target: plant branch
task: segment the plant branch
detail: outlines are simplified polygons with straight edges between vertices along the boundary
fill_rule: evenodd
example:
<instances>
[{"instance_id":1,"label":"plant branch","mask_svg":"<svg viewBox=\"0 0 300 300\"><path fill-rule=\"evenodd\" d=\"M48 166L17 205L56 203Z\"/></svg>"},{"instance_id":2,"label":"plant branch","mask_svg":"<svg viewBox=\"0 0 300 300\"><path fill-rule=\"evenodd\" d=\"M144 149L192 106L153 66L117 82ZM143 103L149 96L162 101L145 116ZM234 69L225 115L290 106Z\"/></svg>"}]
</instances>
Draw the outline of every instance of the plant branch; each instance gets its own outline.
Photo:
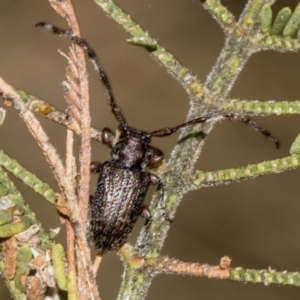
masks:
<instances>
[{"instance_id":1,"label":"plant branch","mask_svg":"<svg viewBox=\"0 0 300 300\"><path fill-rule=\"evenodd\" d=\"M244 114L248 116L260 116L281 115L300 114L300 101L278 101L270 100L266 101L254 100L247 100L229 99L231 100L224 101L221 105L222 109L226 111L230 111L231 113Z\"/></svg>"},{"instance_id":2,"label":"plant branch","mask_svg":"<svg viewBox=\"0 0 300 300\"><path fill-rule=\"evenodd\" d=\"M44 197L44 198L52 204L55 204L56 196L55 192L48 184L43 182L33 174L22 166L15 160L10 157L1 150L0 151L0 165L2 166L16 177L18 178L31 188L37 193Z\"/></svg>"},{"instance_id":3,"label":"plant branch","mask_svg":"<svg viewBox=\"0 0 300 300\"><path fill-rule=\"evenodd\" d=\"M240 267L239 268L231 269L230 273L230 277L229 279L233 281L237 281L247 283L249 282L254 283L261 283L267 286L271 284L284 285L296 286L300 286L300 276L299 272L288 272L286 271L278 272L269 268L268 270L264 270L244 269Z\"/></svg>"},{"instance_id":4,"label":"plant branch","mask_svg":"<svg viewBox=\"0 0 300 300\"><path fill-rule=\"evenodd\" d=\"M267 270L244 269L240 267L234 269L230 268L231 260L230 258L226 256L222 257L219 265L213 265L185 262L176 259L165 257L156 257L145 259L147 258L141 256L135 251L133 247L126 243L119 251L119 254L126 265L126 269L132 269L130 271L143 269L152 274L152 276L160 274L185 275L218 279L228 279L234 281L257 283L262 283L266 285L274 284L281 285L300 286L300 276L299 272L288 272L286 271L278 272L270 268Z\"/></svg>"},{"instance_id":5,"label":"plant branch","mask_svg":"<svg viewBox=\"0 0 300 300\"><path fill-rule=\"evenodd\" d=\"M24 103L25 106L30 110L42 116L59 124L64 126L73 131L78 135L80 135L81 131L79 126L77 122L67 114L60 111L51 105L44 101L35 97L35 96L28 94L21 90L13 89L18 94L20 98ZM91 139L93 139L98 142L102 142L102 135L100 130L94 128L91 128L90 135Z\"/></svg>"},{"instance_id":6,"label":"plant branch","mask_svg":"<svg viewBox=\"0 0 300 300\"><path fill-rule=\"evenodd\" d=\"M85 58L83 49L80 46L72 44L72 49L69 56L69 66L67 70L67 78L71 87L74 88L75 94L78 98L67 97L71 95L66 95L66 99L70 106L70 110L76 115L80 116L80 119L73 115L75 120L79 122L81 130L81 143L79 159L80 164L79 169L80 176L78 184L78 195L77 202L79 206L77 209L79 219L77 219L76 237L75 242L77 246L76 251L78 263L77 294L80 299L99 299L99 295L93 275L90 251L87 243L86 236L88 212L89 190L90 171L89 167L90 163L91 150L90 141L90 123L89 100L88 83L87 72L85 64ZM75 36L80 36L79 27L72 4L71 0L58 1L54 0L49 0L55 10L63 16L67 21L71 31Z\"/></svg>"},{"instance_id":7,"label":"plant branch","mask_svg":"<svg viewBox=\"0 0 300 300\"><path fill-rule=\"evenodd\" d=\"M67 284L68 294L69 300L74 300L79 299L77 296L77 290L76 286L77 278L76 266L75 247L74 232L69 220L66 220L66 225L67 245L67 254L68 274L68 280Z\"/></svg>"},{"instance_id":8,"label":"plant branch","mask_svg":"<svg viewBox=\"0 0 300 300\"><path fill-rule=\"evenodd\" d=\"M252 164L244 167L228 169L215 171L207 172L198 171L196 175L194 180L194 184L191 189L197 189L203 186L210 186L214 185L225 184L235 181L243 180L248 179L252 179L256 177L265 175L270 174L274 174L290 170L293 170L300 167L300 154L296 155L293 155L283 158L270 161L267 161L256 164Z\"/></svg>"},{"instance_id":9,"label":"plant branch","mask_svg":"<svg viewBox=\"0 0 300 300\"><path fill-rule=\"evenodd\" d=\"M272 50L282 52L298 52L300 48L300 44L299 40L289 37L285 37L268 35L258 34L256 38L256 42L253 46L255 51L268 50Z\"/></svg>"},{"instance_id":10,"label":"plant branch","mask_svg":"<svg viewBox=\"0 0 300 300\"><path fill-rule=\"evenodd\" d=\"M211 15L215 18L222 28L227 34L231 34L233 32L238 30L239 28L238 24L235 22L235 18L227 8L221 4L219 0L208 0L204 2L203 7L209 11Z\"/></svg>"},{"instance_id":11,"label":"plant branch","mask_svg":"<svg viewBox=\"0 0 300 300\"><path fill-rule=\"evenodd\" d=\"M87 225L88 208L89 190L90 172L89 168L91 152L90 139L90 123L89 100L88 80L84 53L83 49L78 45L72 44L73 51L70 51L69 67L67 71L67 77L72 87L77 88L76 92L77 98L74 103L69 103L75 110L77 102L77 107L80 108L78 115L80 115L81 140L80 155L79 159L80 165L79 169L80 176L79 181L78 200L83 224ZM76 17L71 0L64 0L63 2L55 0L51 0L52 7L66 19L71 30L74 35L80 36L79 26Z\"/></svg>"},{"instance_id":12,"label":"plant branch","mask_svg":"<svg viewBox=\"0 0 300 300\"><path fill-rule=\"evenodd\" d=\"M74 231L69 219L66 219L65 222L66 226L67 246L67 254L68 276L68 284L67 282L68 297L70 300L74 300L79 299L80 295L81 294L77 294L76 284L77 280L76 259L75 254L75 244ZM75 163L75 159L73 155L73 132L69 129L67 130L66 149L66 173L68 178L73 184L74 189L76 189L76 180L75 178L77 173L74 165ZM73 203L73 205L77 205L77 203Z\"/></svg>"},{"instance_id":13,"label":"plant branch","mask_svg":"<svg viewBox=\"0 0 300 300\"><path fill-rule=\"evenodd\" d=\"M230 265L231 261L229 257L226 256L221 259L220 265L212 265L196 263L184 262L176 259L165 257L155 257L147 259L141 256L140 257L133 247L126 243L119 251L119 253L124 262L128 265L127 267L134 269L148 269L151 273L158 274L186 275L203 277L221 279L225 279L229 278L230 274Z\"/></svg>"}]
</instances>

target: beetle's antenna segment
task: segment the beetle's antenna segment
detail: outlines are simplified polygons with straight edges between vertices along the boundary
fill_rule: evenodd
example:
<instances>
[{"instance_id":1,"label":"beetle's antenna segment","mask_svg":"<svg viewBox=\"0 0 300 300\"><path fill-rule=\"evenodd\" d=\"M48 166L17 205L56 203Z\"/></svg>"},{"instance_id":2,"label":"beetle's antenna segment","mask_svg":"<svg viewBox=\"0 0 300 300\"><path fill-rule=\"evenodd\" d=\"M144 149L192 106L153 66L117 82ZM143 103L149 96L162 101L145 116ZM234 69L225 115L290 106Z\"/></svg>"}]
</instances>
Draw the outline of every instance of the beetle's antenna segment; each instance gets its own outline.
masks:
<instances>
[{"instance_id":1,"label":"beetle's antenna segment","mask_svg":"<svg viewBox=\"0 0 300 300\"><path fill-rule=\"evenodd\" d=\"M180 129L196 124L201 123L203 123L207 121L211 121L215 120L216 121L221 119L236 120L237 120L246 124L248 124L254 128L255 130L259 131L265 136L270 139L275 143L275 147L278 149L280 147L280 143L277 137L263 127L252 119L251 118L240 115L230 114L221 114L219 115L209 115L197 118L193 120L186 122L175 127L165 128L155 131L151 132L150 135L156 137L161 137L168 136L174 133Z\"/></svg>"},{"instance_id":2,"label":"beetle's antenna segment","mask_svg":"<svg viewBox=\"0 0 300 300\"><path fill-rule=\"evenodd\" d=\"M105 87L107 96L110 102L111 108L112 106L112 111L114 115L120 124L124 127L127 125L125 118L122 113L120 107L116 103L108 77L105 72L95 52L88 44L85 40L80 37L74 35L71 30L65 30L55 26L49 23L44 22L40 22L34 25L37 27L41 27L47 30L52 32L53 34L71 39L73 43L82 47L86 55L92 63L95 69L99 74L100 79Z\"/></svg>"}]
</instances>

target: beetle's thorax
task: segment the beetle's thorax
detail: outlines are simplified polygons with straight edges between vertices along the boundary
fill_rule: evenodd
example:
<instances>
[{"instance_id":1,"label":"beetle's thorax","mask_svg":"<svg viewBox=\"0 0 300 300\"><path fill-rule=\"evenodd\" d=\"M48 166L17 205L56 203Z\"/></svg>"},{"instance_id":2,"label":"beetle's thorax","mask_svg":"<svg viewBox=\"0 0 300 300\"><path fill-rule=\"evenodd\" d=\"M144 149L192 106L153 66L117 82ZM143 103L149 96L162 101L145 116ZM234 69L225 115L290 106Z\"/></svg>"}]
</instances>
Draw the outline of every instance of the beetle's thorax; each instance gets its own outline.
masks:
<instances>
[{"instance_id":1,"label":"beetle's thorax","mask_svg":"<svg viewBox=\"0 0 300 300\"><path fill-rule=\"evenodd\" d=\"M127 127L121 129L120 137L114 146L112 150L112 160L118 161L121 165L125 167L138 169L142 169L146 166L148 162L147 153L148 148L151 141L151 135L147 133Z\"/></svg>"}]
</instances>

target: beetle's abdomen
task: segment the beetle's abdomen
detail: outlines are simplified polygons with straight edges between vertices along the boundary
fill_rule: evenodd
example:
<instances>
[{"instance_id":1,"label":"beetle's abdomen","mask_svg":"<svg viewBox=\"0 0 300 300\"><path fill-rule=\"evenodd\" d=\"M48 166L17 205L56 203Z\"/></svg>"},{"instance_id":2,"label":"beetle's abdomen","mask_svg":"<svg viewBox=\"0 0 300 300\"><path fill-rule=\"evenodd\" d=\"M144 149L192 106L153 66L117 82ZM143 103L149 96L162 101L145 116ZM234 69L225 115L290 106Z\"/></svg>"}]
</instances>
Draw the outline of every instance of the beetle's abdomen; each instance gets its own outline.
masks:
<instances>
[{"instance_id":1,"label":"beetle's abdomen","mask_svg":"<svg viewBox=\"0 0 300 300\"><path fill-rule=\"evenodd\" d=\"M101 169L95 193L89 208L89 238L99 252L105 252L117 249L130 233L137 219L141 212L144 199L150 182L148 174L139 170L133 170L125 168L114 161L110 161L104 163Z\"/></svg>"}]
</instances>

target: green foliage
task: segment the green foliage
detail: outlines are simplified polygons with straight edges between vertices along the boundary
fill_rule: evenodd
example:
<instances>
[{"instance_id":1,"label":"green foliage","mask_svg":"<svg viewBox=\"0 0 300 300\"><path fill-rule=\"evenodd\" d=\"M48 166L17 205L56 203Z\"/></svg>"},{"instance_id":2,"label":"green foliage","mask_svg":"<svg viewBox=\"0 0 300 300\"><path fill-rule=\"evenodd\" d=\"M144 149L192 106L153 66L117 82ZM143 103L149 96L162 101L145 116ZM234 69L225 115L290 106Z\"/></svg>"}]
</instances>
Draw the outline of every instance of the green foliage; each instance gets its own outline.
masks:
<instances>
[{"instance_id":1,"label":"green foliage","mask_svg":"<svg viewBox=\"0 0 300 300\"><path fill-rule=\"evenodd\" d=\"M67 290L67 285L66 266L66 261L65 252L63 246L60 244L55 244L52 249L52 256L54 271L55 277L57 281L58 285L61 290Z\"/></svg>"}]
</instances>

